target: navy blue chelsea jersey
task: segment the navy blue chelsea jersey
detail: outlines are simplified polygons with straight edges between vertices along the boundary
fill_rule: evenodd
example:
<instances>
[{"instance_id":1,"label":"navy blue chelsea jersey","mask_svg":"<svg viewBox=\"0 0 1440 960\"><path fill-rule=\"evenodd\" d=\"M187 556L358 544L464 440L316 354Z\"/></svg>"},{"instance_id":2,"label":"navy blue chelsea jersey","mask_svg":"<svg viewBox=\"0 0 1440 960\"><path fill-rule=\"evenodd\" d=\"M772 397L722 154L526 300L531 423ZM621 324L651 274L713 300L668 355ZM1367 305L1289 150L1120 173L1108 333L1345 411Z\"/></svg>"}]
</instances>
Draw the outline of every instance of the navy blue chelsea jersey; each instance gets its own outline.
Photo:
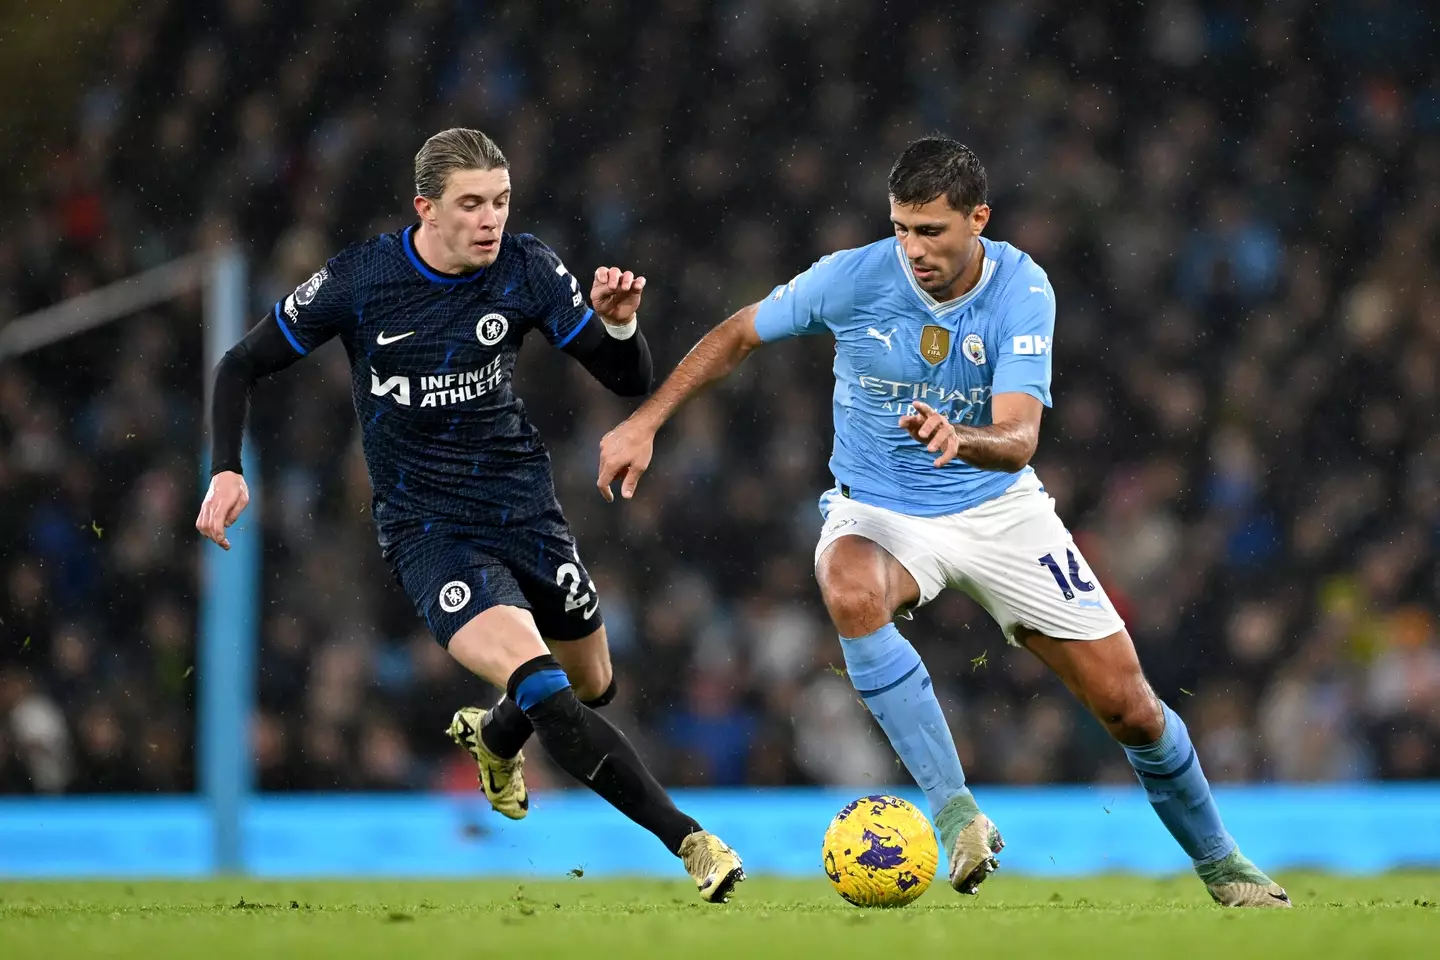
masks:
<instances>
[{"instance_id":1,"label":"navy blue chelsea jersey","mask_svg":"<svg viewBox=\"0 0 1440 960\"><path fill-rule=\"evenodd\" d=\"M476 273L457 277L436 273L416 254L412 227L348 247L274 308L274 316L292 347L303 355L339 335L350 359L353 392L374 499L374 514L382 548L416 532L494 527L522 521L555 506L548 454L512 388L512 372L522 339L534 328L557 348L567 345L593 317L577 282L550 248L529 234L504 234L496 262Z\"/></svg>"}]
</instances>

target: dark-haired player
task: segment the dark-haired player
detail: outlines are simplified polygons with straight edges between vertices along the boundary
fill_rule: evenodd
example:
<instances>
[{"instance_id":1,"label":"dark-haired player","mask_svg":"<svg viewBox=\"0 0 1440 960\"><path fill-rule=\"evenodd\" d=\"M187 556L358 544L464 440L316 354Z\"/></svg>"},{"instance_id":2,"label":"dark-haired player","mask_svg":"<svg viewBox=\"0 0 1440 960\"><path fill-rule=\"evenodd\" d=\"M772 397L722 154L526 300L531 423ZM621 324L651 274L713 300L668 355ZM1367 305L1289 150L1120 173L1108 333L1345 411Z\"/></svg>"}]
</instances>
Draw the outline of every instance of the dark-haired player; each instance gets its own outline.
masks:
<instances>
[{"instance_id":1,"label":"dark-haired player","mask_svg":"<svg viewBox=\"0 0 1440 960\"><path fill-rule=\"evenodd\" d=\"M651 832L682 860L706 901L724 901L744 874L739 856L675 807L621 732L594 711L614 697L614 684L597 594L555 496L548 455L511 386L512 372L521 342L532 330L583 364L601 383L623 396L643 396L652 384L652 359L635 317L646 280L613 267L596 269L588 307L577 280L548 247L531 235L505 233L511 193L508 163L496 144L479 131L452 128L429 138L415 158L417 225L348 247L284 300L218 364L214 389L212 482L195 526L227 550L226 532L249 502L239 458L249 395L257 378L283 369L337 335L351 360L353 395L374 496L373 511L382 553L435 637L463 666L508 693L494 709L464 708L456 713L449 732L477 761L482 788L498 812L518 820L529 810L520 749L533 731L559 766Z\"/></svg>"},{"instance_id":2,"label":"dark-haired player","mask_svg":"<svg viewBox=\"0 0 1440 960\"><path fill-rule=\"evenodd\" d=\"M1042 411L1049 404L1055 296L1045 272L1021 250L981 237L989 218L984 170L974 153L950 138L929 137L910 144L893 166L888 182L893 238L827 256L759 303L745 307L707 334L652 397L602 441L599 486L608 499L615 479L628 499L651 459L655 433L684 401L732 371L745 356L764 343L790 336L829 333L835 338L833 488L820 498L825 521L816 553L817 580L840 639L850 678L926 796L950 860L950 881L960 892L973 893L995 867L1003 844L995 825L977 809L922 659L892 623L897 613L927 602L945 588L962 589L985 607L1012 643L1025 646L1045 662L1123 747L1160 818L1188 855L1213 898L1226 906L1289 907L1287 893L1242 855L1224 827L1182 719L1156 697L1143 675L1131 638L1028 464L1036 448Z\"/></svg>"}]
</instances>

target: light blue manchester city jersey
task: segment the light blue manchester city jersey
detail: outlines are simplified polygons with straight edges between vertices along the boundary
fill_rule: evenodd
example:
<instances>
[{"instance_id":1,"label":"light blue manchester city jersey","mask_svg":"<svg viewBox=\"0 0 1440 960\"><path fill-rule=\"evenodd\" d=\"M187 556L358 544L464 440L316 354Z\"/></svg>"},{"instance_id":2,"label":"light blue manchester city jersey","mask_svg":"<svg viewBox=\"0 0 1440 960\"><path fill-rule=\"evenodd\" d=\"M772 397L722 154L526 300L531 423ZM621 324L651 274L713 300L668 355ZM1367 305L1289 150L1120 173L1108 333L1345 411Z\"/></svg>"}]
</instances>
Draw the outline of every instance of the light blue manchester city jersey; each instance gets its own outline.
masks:
<instances>
[{"instance_id":1,"label":"light blue manchester city jersey","mask_svg":"<svg viewBox=\"0 0 1440 960\"><path fill-rule=\"evenodd\" d=\"M919 287L899 243L893 238L827 256L762 300L754 323L762 340L830 332L836 340L832 472L855 500L913 515L936 516L958 512L998 497L1021 475L980 469L957 460L935 469L933 455L897 424L916 399L926 402L958 424L982 426L992 423L991 398L994 393L1026 392L1050 407L1051 351L1055 314L1054 293L1043 270L1026 254L1007 243L981 239L985 258L980 282L963 297L940 303Z\"/></svg>"}]
</instances>

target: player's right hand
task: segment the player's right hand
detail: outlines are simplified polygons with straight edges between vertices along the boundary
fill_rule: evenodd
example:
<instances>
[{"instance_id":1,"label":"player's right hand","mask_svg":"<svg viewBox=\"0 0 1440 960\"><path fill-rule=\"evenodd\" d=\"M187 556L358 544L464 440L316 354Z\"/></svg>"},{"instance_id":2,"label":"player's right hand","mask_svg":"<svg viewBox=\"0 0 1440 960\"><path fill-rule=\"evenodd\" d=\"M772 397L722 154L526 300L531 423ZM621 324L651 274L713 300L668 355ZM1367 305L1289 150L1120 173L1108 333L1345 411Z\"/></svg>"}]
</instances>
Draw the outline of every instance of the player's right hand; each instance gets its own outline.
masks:
<instances>
[{"instance_id":1,"label":"player's right hand","mask_svg":"<svg viewBox=\"0 0 1440 960\"><path fill-rule=\"evenodd\" d=\"M228 551L231 545L226 534L226 528L234 524L249 502L248 488L242 475L231 471L223 471L213 476L196 521L196 530Z\"/></svg>"},{"instance_id":2,"label":"player's right hand","mask_svg":"<svg viewBox=\"0 0 1440 960\"><path fill-rule=\"evenodd\" d=\"M942 467L959 455L959 437L954 425L948 418L922 401L916 400L912 404L916 412L901 416L899 426L907 431L916 441L927 445L926 449L932 453L941 453L933 462L934 467Z\"/></svg>"},{"instance_id":3,"label":"player's right hand","mask_svg":"<svg viewBox=\"0 0 1440 960\"><path fill-rule=\"evenodd\" d=\"M611 484L617 479L621 481L621 496L626 499L632 498L640 478L648 468L653 455L654 431L632 419L623 422L603 437L600 444L599 475L596 484L607 503L614 500Z\"/></svg>"}]
</instances>

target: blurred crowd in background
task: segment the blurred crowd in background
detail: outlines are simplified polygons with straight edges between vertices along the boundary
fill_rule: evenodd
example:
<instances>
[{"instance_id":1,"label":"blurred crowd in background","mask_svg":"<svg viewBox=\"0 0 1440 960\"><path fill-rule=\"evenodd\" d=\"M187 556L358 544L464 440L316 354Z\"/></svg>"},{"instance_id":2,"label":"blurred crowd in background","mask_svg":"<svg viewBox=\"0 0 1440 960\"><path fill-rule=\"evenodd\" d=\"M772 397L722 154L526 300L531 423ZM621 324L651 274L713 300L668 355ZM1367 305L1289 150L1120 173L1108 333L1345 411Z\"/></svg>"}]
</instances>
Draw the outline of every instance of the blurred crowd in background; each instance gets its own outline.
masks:
<instances>
[{"instance_id":1,"label":"blurred crowd in background","mask_svg":"<svg viewBox=\"0 0 1440 960\"><path fill-rule=\"evenodd\" d=\"M1039 0L962 7L783 0L483 4L475 0L301 0L284 10L260 0L155 1L116 27L26 203L0 213L0 322L195 250L239 242L250 254L255 319L346 244L409 222L413 153L430 133L455 124L484 128L508 153L516 191L509 229L539 234L581 276L601 263L632 267L649 278L642 321L663 374L708 327L830 252L887 235L886 171L908 139L939 130L972 144L990 170L991 238L1013 241L1047 269L1058 297L1054 392L1035 466L1129 625L1156 690L1186 717L1212 781L1440 777L1440 432L1440 246L1440 92L1433 13L1407 0L1243 3L1171 0L1123 10ZM537 339L522 356L516 386L551 449L560 496L602 597L621 693L609 710L668 785L895 783L906 776L850 688L810 570L830 442L830 344L817 338L768 347L668 427L635 501L607 506L594 489L598 438L631 409ZM198 299L170 304L0 366L0 792L192 789L202 378ZM257 389L252 424L263 506L241 521L265 533L263 645L253 744L264 789L471 789L474 769L442 733L455 707L499 696L454 664L427 634L378 556L342 347L335 342ZM928 661L973 782L1130 781L1125 758L1030 654L1010 648L976 603L947 594L901 625ZM558 783L535 746L532 785Z\"/></svg>"}]
</instances>

